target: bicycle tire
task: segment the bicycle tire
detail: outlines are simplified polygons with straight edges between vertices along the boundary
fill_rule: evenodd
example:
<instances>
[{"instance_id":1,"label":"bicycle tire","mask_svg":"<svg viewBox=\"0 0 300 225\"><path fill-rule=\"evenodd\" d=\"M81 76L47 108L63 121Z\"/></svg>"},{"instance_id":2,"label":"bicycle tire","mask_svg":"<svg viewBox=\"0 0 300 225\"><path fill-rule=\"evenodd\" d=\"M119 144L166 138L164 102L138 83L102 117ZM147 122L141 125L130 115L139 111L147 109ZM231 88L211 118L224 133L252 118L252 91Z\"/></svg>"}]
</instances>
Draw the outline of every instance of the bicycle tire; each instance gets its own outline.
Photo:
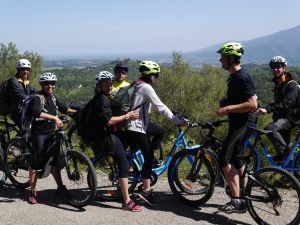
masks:
<instances>
[{"instance_id":1,"label":"bicycle tire","mask_svg":"<svg viewBox=\"0 0 300 225\"><path fill-rule=\"evenodd\" d=\"M29 182L29 170L31 159L30 149L29 145L20 138L14 138L8 141L6 149L4 153L4 163L6 174L10 181L17 187L21 188L25 188L29 187L30 183Z\"/></svg>"},{"instance_id":2,"label":"bicycle tire","mask_svg":"<svg viewBox=\"0 0 300 225\"><path fill-rule=\"evenodd\" d=\"M7 179L6 173L5 170L3 150L0 145L0 188L4 185Z\"/></svg>"},{"instance_id":3,"label":"bicycle tire","mask_svg":"<svg viewBox=\"0 0 300 225\"><path fill-rule=\"evenodd\" d=\"M296 158L294 159L293 168L297 168L300 169L300 154L297 154ZM300 181L300 171L294 171L294 173L293 173L298 180Z\"/></svg>"},{"instance_id":4,"label":"bicycle tire","mask_svg":"<svg viewBox=\"0 0 300 225\"><path fill-rule=\"evenodd\" d=\"M114 157L113 153L105 153L96 159L94 165L98 182L97 191L97 198L104 200L121 200L122 196L119 184L118 176L119 170ZM138 170L137 166L133 161L129 161L128 189L129 193L132 193L136 186L138 181Z\"/></svg>"},{"instance_id":5,"label":"bicycle tire","mask_svg":"<svg viewBox=\"0 0 300 225\"><path fill-rule=\"evenodd\" d=\"M58 188L61 194L68 203L73 206L79 208L85 206L94 200L96 193L97 182L95 170L93 165L89 158L83 153L78 151L69 149L65 154L60 157L59 163L56 171L57 175L57 180Z\"/></svg>"},{"instance_id":6,"label":"bicycle tire","mask_svg":"<svg viewBox=\"0 0 300 225\"><path fill-rule=\"evenodd\" d=\"M186 149L176 153L170 163L168 170L168 180L171 190L176 198L185 204L197 206L205 204L211 197L214 191L215 181L215 174L211 165L207 158L203 156L197 157L198 151L202 151L199 149L190 150ZM188 178L191 174L194 163L199 166L200 164L200 169L198 173L193 175L193 179ZM191 161L190 156L193 159L193 163L191 165Z\"/></svg>"},{"instance_id":7,"label":"bicycle tire","mask_svg":"<svg viewBox=\"0 0 300 225\"><path fill-rule=\"evenodd\" d=\"M207 149L205 155L206 159L207 158L211 165L215 174L215 181L218 182L221 178L219 166L218 160L218 156L216 152L211 149Z\"/></svg>"},{"instance_id":8,"label":"bicycle tire","mask_svg":"<svg viewBox=\"0 0 300 225\"><path fill-rule=\"evenodd\" d=\"M298 180L289 172L280 168L270 167L268 168L264 168L257 171L253 174L253 177L263 183L263 184L273 188L270 192L272 194L270 195L258 185L258 183L251 179L246 186L245 193L246 205L250 215L258 224L274 224L276 220L276 224L300 224L300 184ZM274 210L275 207L277 211Z\"/></svg>"}]
</instances>

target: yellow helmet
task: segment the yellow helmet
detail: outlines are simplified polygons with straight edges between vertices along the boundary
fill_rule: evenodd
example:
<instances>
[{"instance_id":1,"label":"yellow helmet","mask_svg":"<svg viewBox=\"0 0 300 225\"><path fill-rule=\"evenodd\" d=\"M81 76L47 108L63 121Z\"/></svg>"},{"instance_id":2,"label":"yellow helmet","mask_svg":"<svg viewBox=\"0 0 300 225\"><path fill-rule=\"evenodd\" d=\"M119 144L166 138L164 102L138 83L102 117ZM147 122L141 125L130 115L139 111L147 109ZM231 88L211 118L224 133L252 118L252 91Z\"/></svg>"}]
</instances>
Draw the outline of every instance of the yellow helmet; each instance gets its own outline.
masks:
<instances>
[{"instance_id":1,"label":"yellow helmet","mask_svg":"<svg viewBox=\"0 0 300 225\"><path fill-rule=\"evenodd\" d=\"M239 43L235 42L228 42L230 43L225 43L223 46L222 44L221 48L216 52L224 55L233 55L239 57L241 57L244 53L244 46Z\"/></svg>"},{"instance_id":2,"label":"yellow helmet","mask_svg":"<svg viewBox=\"0 0 300 225\"><path fill-rule=\"evenodd\" d=\"M152 61L143 61L140 63L139 72L145 75L152 75L159 74L160 72L160 66L156 63Z\"/></svg>"}]
</instances>

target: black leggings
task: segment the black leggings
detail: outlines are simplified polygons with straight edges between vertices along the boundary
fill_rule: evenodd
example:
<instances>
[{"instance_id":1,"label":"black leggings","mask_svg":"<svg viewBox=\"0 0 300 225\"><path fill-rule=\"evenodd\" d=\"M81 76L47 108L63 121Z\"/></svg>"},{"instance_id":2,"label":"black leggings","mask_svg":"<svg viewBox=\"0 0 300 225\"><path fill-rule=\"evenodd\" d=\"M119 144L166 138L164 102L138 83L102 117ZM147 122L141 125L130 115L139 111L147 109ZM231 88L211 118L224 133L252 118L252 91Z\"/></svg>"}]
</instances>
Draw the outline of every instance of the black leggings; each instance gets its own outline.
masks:
<instances>
[{"instance_id":1,"label":"black leggings","mask_svg":"<svg viewBox=\"0 0 300 225\"><path fill-rule=\"evenodd\" d=\"M148 125L146 133L150 140L151 144L151 146L152 150L156 150L158 149L161 142L163 142L164 136L165 138L166 133L165 129L158 125L154 123L150 122Z\"/></svg>"},{"instance_id":2,"label":"black leggings","mask_svg":"<svg viewBox=\"0 0 300 225\"><path fill-rule=\"evenodd\" d=\"M31 168L35 170L42 169L52 155L54 158L50 165L54 167L58 165L57 164L59 155L59 147L60 149L59 143L50 150L47 153L45 148L44 150L44 146L48 145L49 142L53 140L53 133L49 133L45 134L32 134L32 161Z\"/></svg>"},{"instance_id":3,"label":"black leggings","mask_svg":"<svg viewBox=\"0 0 300 225\"><path fill-rule=\"evenodd\" d=\"M110 137L106 137L106 139L101 141L96 141L98 142L94 143L92 147L95 155L96 155L102 152L106 152L108 151L113 153L115 159L119 169L119 177L122 178L127 178L128 176L128 172L129 166L125 151L123 146L118 136L117 136L113 134L112 133Z\"/></svg>"},{"instance_id":4,"label":"black leggings","mask_svg":"<svg viewBox=\"0 0 300 225\"><path fill-rule=\"evenodd\" d=\"M152 168L152 164L154 156L153 151L151 148L151 144L149 139L147 135L143 133L131 131L127 130L125 135L131 145L139 147L143 155L144 159L144 164L142 170L142 177L145 179L149 179L151 178Z\"/></svg>"}]
</instances>

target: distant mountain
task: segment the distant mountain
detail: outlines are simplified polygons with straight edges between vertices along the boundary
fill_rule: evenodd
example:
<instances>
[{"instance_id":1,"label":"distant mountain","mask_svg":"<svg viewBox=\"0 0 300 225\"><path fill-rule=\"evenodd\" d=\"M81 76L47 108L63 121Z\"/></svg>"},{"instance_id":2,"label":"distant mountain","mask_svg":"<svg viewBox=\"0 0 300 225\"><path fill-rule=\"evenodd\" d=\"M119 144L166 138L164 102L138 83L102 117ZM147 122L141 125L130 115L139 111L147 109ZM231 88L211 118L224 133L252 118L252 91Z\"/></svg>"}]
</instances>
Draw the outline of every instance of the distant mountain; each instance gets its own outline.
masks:
<instances>
[{"instance_id":1,"label":"distant mountain","mask_svg":"<svg viewBox=\"0 0 300 225\"><path fill-rule=\"evenodd\" d=\"M247 41L240 41L245 47L245 54L243 57L243 62L250 63L256 63L260 64L267 63L272 56L279 55L285 57L290 65L300 65L300 25L290 29L284 30L262 37ZM201 63L217 63L219 56L216 52L217 50L223 43L216 45L212 46L193 52L183 54L185 59L190 63L194 65Z\"/></svg>"}]
</instances>

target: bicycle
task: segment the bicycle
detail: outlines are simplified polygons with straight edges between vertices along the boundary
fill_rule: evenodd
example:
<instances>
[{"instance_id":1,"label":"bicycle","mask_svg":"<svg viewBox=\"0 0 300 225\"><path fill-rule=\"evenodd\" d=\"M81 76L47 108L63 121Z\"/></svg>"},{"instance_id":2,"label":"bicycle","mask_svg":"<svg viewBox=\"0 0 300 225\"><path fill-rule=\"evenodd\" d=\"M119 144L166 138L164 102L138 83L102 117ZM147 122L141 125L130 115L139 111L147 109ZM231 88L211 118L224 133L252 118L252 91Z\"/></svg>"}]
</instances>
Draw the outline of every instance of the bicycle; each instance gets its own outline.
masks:
<instances>
[{"instance_id":1,"label":"bicycle","mask_svg":"<svg viewBox=\"0 0 300 225\"><path fill-rule=\"evenodd\" d=\"M300 134L300 122L295 122L295 124L298 128L297 132L290 151L286 159L280 163L273 161L272 157L269 153L265 144L261 136L273 132L271 131L258 129L254 127L249 127L254 133L253 138L254 136L254 142L249 141L247 147L251 149L251 151L262 152L262 154L265 158L268 165L285 169L291 172L293 172L296 177L300 180L300 153L299 149L300 145L298 141ZM262 160L259 154L257 154L257 160L260 167Z\"/></svg>"},{"instance_id":2,"label":"bicycle","mask_svg":"<svg viewBox=\"0 0 300 225\"><path fill-rule=\"evenodd\" d=\"M259 224L270 224L278 220L280 224L299 224L300 218L300 183L292 174L285 170L276 167L272 167L260 169L255 172L251 163L251 155L249 156L240 156L239 158L246 161L246 167L241 177L241 181L248 180L244 188L242 184L241 191L245 199L247 209L253 219ZM210 177L215 176L211 169L208 169L207 165L203 165L206 159L205 152L205 147L196 150L186 149L175 154L170 164L168 171L168 179L170 186L173 185L173 194L183 202L187 204L199 206L205 204L210 198L214 191L215 185L209 185ZM283 215L291 206L293 211L279 218L279 215ZM278 218L269 219L274 215ZM191 165L190 160L191 157L193 161Z\"/></svg>"},{"instance_id":3,"label":"bicycle","mask_svg":"<svg viewBox=\"0 0 300 225\"><path fill-rule=\"evenodd\" d=\"M45 167L41 170L38 171L39 178L43 178L49 175L51 168L51 162L55 153L56 146L59 146L60 154L57 167L55 169L57 183L59 191L65 200L71 205L77 207L81 207L85 206L95 199L97 183L94 167L89 159L84 153L73 150L69 144L68 139L62 128L58 128L54 133L52 138L46 143L43 151L47 153L47 155L43 160L45 163ZM29 186L29 170L31 163L31 158L30 131L23 137L17 137L8 141L4 154L4 160L6 173L11 182L16 186L21 188L25 188ZM62 123L67 123L69 119L61 117Z\"/></svg>"},{"instance_id":4,"label":"bicycle","mask_svg":"<svg viewBox=\"0 0 300 225\"><path fill-rule=\"evenodd\" d=\"M92 159L94 165L97 172L97 179L102 181L98 187L98 196L104 199L109 200L116 199L120 198L120 192L118 182L118 169L111 153L107 153ZM172 148L165 160L162 164L152 168L151 185L152 187L157 181L159 176L165 172L168 168L171 161L175 153L184 149L190 149L195 150L201 147L199 145L195 145L191 146L192 142L187 141L185 137L186 132L191 128L196 127L195 124L191 124L185 128L178 126L178 132ZM133 192L137 185L137 184L142 182L143 180L141 173L142 167L144 162L144 158L140 149L129 146L127 153L127 157L129 164L129 175L128 179L129 185L129 192ZM209 159L202 159L212 174L214 169L211 167ZM214 185L214 176L210 176L210 185ZM140 184L139 188L143 187Z\"/></svg>"},{"instance_id":5,"label":"bicycle","mask_svg":"<svg viewBox=\"0 0 300 225\"><path fill-rule=\"evenodd\" d=\"M16 136L19 130L18 129L16 125L8 121L8 119L6 115L2 116L5 118L1 119L0 120L0 187L1 187L5 184L7 177L5 172L4 163L3 158L4 160L4 150L7 143L11 138L11 136Z\"/></svg>"}]
</instances>

